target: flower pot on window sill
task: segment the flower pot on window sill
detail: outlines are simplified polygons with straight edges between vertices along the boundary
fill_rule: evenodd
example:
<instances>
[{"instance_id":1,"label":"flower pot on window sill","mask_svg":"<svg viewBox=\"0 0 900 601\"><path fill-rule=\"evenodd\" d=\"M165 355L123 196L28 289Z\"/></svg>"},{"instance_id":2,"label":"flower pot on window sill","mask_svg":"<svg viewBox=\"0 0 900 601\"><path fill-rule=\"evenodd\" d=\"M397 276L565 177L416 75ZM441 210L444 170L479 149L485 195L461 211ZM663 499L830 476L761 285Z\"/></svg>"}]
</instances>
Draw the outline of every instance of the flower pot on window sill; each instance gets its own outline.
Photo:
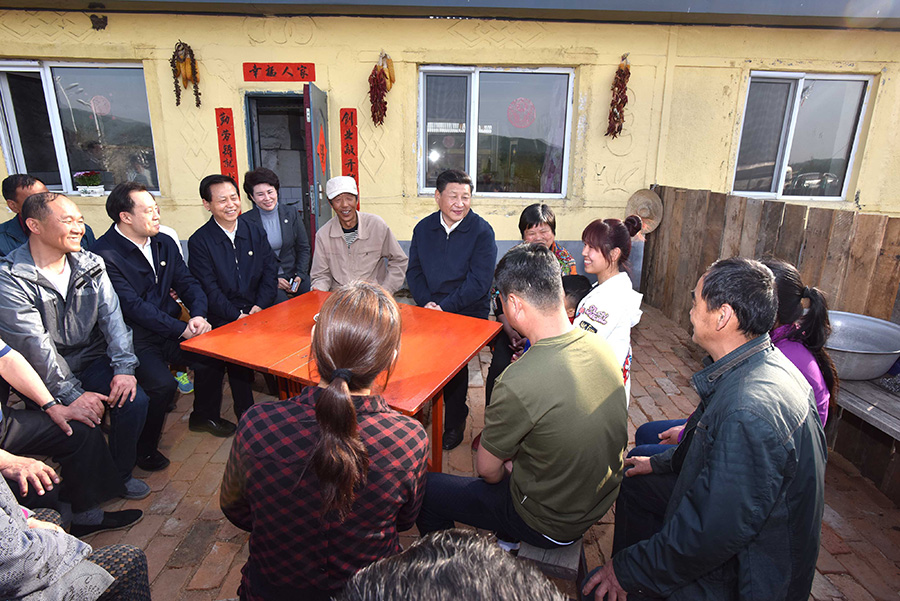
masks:
<instances>
[{"instance_id":1,"label":"flower pot on window sill","mask_svg":"<svg viewBox=\"0 0 900 601\"><path fill-rule=\"evenodd\" d=\"M77 186L77 190L82 196L97 197L103 196L105 193L105 188L103 185L91 186L82 186Z\"/></svg>"}]
</instances>

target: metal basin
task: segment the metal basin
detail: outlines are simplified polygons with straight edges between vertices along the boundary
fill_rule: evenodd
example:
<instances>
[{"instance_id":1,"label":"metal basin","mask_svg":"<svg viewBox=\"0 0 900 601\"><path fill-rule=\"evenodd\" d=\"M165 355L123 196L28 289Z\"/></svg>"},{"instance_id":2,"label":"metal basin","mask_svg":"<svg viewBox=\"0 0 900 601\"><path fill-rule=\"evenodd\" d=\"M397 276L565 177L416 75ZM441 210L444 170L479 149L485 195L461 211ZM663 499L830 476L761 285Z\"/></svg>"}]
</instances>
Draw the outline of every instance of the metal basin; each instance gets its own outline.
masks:
<instances>
[{"instance_id":1,"label":"metal basin","mask_svg":"<svg viewBox=\"0 0 900 601\"><path fill-rule=\"evenodd\" d=\"M859 314L837 311L829 311L832 332L825 346L835 364L839 378L843 380L866 380L878 378L886 373L900 356L900 325L879 319Z\"/></svg>"}]
</instances>

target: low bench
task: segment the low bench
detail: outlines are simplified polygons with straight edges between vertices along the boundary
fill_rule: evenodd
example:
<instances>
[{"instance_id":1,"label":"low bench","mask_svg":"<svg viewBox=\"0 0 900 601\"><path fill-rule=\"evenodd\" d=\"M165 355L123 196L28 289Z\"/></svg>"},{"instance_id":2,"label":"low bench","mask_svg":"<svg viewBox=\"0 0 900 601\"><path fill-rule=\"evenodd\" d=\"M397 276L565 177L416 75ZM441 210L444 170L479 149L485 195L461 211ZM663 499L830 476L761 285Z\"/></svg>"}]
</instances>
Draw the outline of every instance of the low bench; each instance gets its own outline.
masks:
<instances>
[{"instance_id":1,"label":"low bench","mask_svg":"<svg viewBox=\"0 0 900 601\"><path fill-rule=\"evenodd\" d=\"M837 407L826 428L829 446L855 465L864 476L872 480L880 490L896 503L900 504L900 456L896 451L900 437L900 397L869 381L841 381L836 403Z\"/></svg>"},{"instance_id":2,"label":"low bench","mask_svg":"<svg viewBox=\"0 0 900 601\"><path fill-rule=\"evenodd\" d=\"M521 542L517 558L532 561L546 576L575 583L577 599L582 599L580 585L586 574L586 560L583 545L583 538L581 538L569 545L555 549L543 549Z\"/></svg>"}]
</instances>

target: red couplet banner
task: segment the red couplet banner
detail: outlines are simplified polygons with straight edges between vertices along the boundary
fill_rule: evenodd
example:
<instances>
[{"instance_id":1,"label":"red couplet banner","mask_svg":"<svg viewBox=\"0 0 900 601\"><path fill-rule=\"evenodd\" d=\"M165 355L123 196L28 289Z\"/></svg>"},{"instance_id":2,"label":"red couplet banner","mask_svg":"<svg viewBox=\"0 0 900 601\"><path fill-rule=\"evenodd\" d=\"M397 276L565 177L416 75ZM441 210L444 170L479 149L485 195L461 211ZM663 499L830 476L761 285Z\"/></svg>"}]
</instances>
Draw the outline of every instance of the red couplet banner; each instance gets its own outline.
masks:
<instances>
[{"instance_id":1,"label":"red couplet banner","mask_svg":"<svg viewBox=\"0 0 900 601\"><path fill-rule=\"evenodd\" d=\"M340 127L341 171L342 175L353 177L359 189L359 170L358 141L357 110L352 108L344 108L340 110ZM360 208L358 201L357 211Z\"/></svg>"},{"instance_id":2,"label":"red couplet banner","mask_svg":"<svg viewBox=\"0 0 900 601\"><path fill-rule=\"evenodd\" d=\"M216 108L215 111L221 172L224 175L230 175L237 183L238 179L238 175L235 145L234 123L233 112L231 108Z\"/></svg>"}]
</instances>

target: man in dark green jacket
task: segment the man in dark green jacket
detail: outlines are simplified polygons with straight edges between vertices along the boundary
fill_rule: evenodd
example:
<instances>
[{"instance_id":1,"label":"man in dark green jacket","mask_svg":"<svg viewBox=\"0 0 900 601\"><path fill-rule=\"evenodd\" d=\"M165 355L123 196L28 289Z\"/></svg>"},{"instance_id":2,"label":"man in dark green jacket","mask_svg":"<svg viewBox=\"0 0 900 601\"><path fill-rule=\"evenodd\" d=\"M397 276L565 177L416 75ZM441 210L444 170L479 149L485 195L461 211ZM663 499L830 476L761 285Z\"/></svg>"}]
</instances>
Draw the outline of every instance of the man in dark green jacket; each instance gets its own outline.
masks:
<instances>
[{"instance_id":1,"label":"man in dark green jacket","mask_svg":"<svg viewBox=\"0 0 900 601\"><path fill-rule=\"evenodd\" d=\"M772 344L767 332L774 326L777 304L772 273L759 262L736 258L718 261L701 277L694 290L691 316L693 339L709 353L713 362L692 377L702 402L686 424L681 444L657 456L626 458L631 465L618 499L613 559L594 573L585 586L586 595L593 588L597 600L635 599L708 600L763 599L768 601L808 599L817 559L824 502L824 476L827 447L811 389L799 371Z\"/></svg>"}]
</instances>

